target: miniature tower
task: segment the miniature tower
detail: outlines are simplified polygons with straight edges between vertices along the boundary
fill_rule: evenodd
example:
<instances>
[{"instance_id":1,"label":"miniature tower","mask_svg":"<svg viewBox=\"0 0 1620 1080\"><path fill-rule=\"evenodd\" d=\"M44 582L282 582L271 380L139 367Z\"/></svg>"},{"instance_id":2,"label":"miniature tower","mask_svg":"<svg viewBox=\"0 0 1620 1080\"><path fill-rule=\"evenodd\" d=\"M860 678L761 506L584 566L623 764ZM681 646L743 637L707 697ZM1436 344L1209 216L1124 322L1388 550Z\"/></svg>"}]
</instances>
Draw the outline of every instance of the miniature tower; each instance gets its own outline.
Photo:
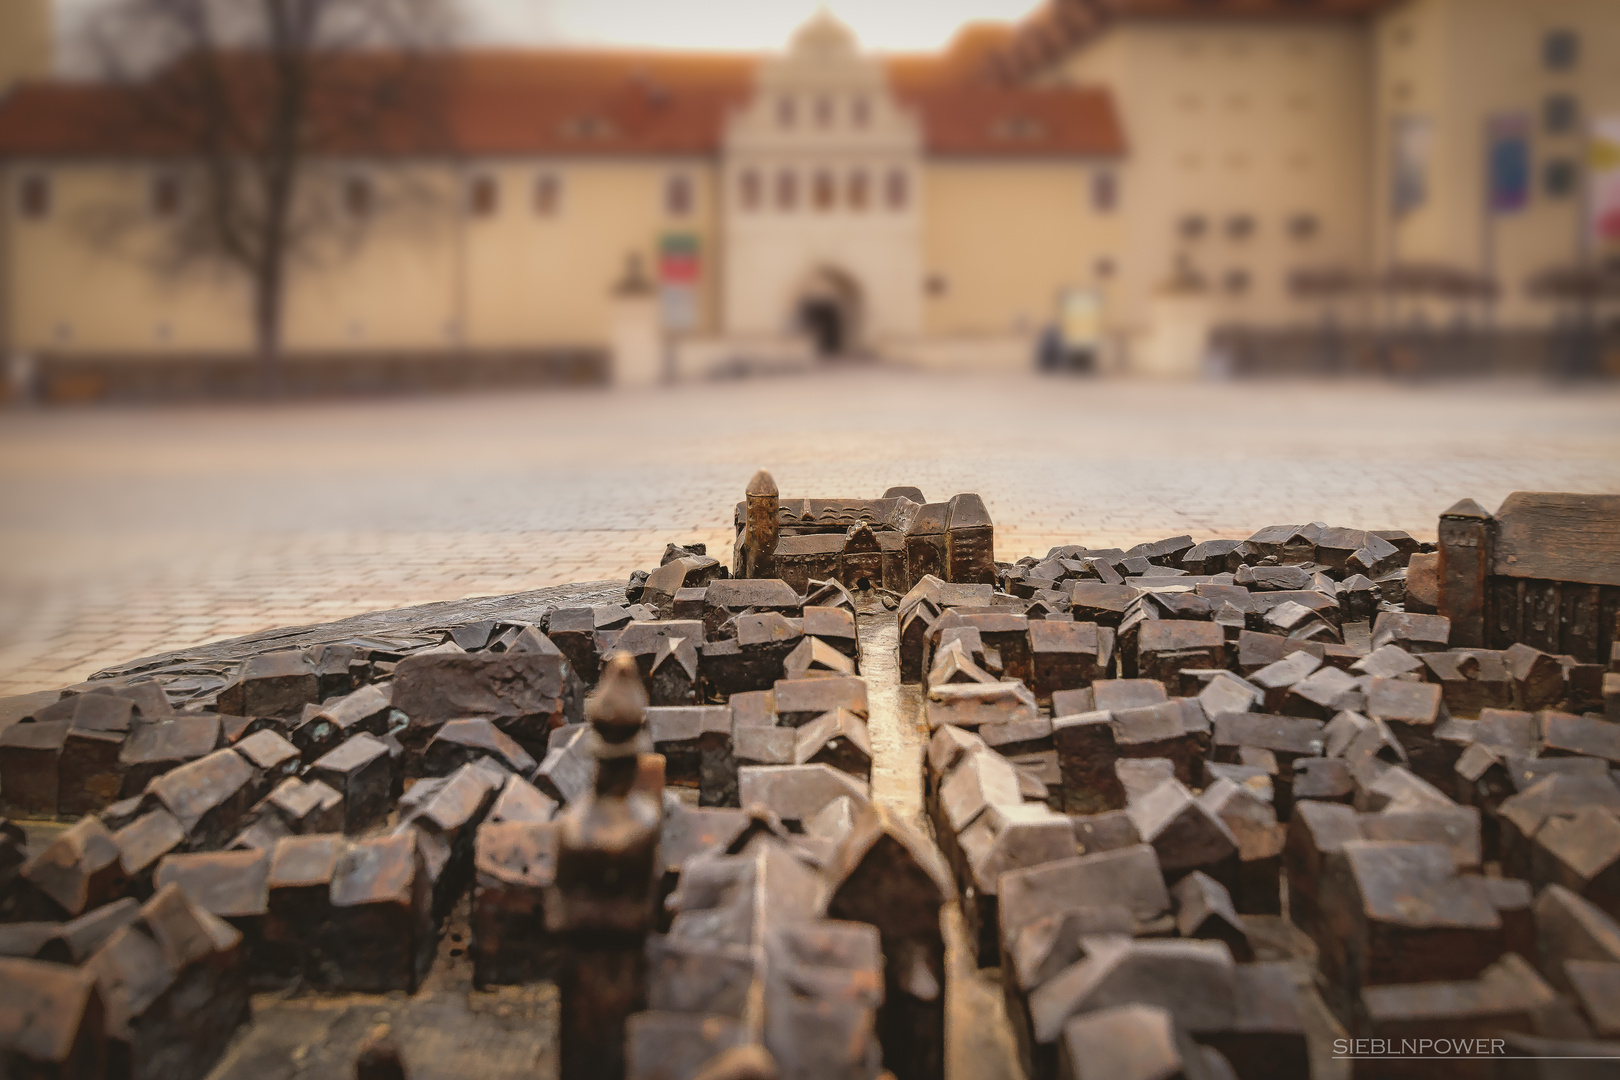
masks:
<instances>
[{"instance_id":1,"label":"miniature tower","mask_svg":"<svg viewBox=\"0 0 1620 1080\"><path fill-rule=\"evenodd\" d=\"M624 1075L625 1018L643 1006L645 941L653 926L660 811L657 799L637 784L641 753L652 750L643 722L648 699L633 656L621 652L608 660L598 687L585 703L598 772L593 793L568 808L559 821L557 875L558 905L547 915L552 929L565 935L561 978L560 1073L562 1080L617 1080Z\"/></svg>"},{"instance_id":2,"label":"miniature tower","mask_svg":"<svg viewBox=\"0 0 1620 1080\"><path fill-rule=\"evenodd\" d=\"M746 519L742 542L738 569L740 577L751 578L775 577L774 557L779 535L779 489L768 471L761 469L753 477L746 490Z\"/></svg>"}]
</instances>

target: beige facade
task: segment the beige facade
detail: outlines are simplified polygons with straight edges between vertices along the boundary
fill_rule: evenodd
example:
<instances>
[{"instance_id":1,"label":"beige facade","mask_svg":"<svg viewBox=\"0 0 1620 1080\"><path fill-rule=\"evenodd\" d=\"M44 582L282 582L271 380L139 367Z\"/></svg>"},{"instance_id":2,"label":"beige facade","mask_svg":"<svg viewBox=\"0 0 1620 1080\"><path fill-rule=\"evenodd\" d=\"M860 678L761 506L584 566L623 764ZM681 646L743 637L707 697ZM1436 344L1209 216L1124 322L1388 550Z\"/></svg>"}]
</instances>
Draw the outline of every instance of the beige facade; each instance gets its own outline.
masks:
<instances>
[{"instance_id":1,"label":"beige facade","mask_svg":"<svg viewBox=\"0 0 1620 1080\"><path fill-rule=\"evenodd\" d=\"M1502 326L1535 325L1548 319L1548 304L1531 296L1525 285L1541 270L1579 263L1589 252L1582 186L1590 120L1603 116L1620 118L1620 12L1610 0L1412 0L1387 12L1374 28L1374 177L1389 178L1394 170L1394 133L1403 117L1419 121L1427 130L1428 195L1421 205L1398 217L1391 205L1391 183L1374 183L1376 263L1434 262L1471 268L1502 283L1494 315ZM1522 211L1486 215L1486 128L1491 117L1518 117L1527 125L1531 150L1528 203ZM1566 61L1548 54L1562 39L1574 50Z\"/></svg>"},{"instance_id":2,"label":"beige facade","mask_svg":"<svg viewBox=\"0 0 1620 1080\"><path fill-rule=\"evenodd\" d=\"M1581 166L1588 120L1620 114L1620 23L1611 0L1369 0L1353 15L1296 14L1289 3L1268 17L1224 17L1192 3L1185 12L1135 17L1127 0L1060 51L1000 82L958 72L960 57L899 62L863 53L845 29L820 16L781 54L748 63L695 61L655 92L638 61L626 61L625 105L590 100L607 76L535 82L535 102L579 96L578 113L560 113L559 132L598 130L598 137L468 145L436 158L323 160L323 176L368 178L380 197L315 259L296 267L287 305L286 347L315 354L509 352L605 349L613 336L613 289L633 261L656 279L672 249L696 256L690 291L664 310L690 354L724 359L733 342L805 346L837 323L831 346L960 364L983 342L982 354L1018 363L1074 290L1096 290L1110 361L1148 369L1156 320L1287 332L1318 324L1326 306L1290 287L1298 273L1330 271L1371 282L1396 264L1444 265L1501 281L1497 303L1462 314L1524 329L1547 325L1552 307L1526 288L1536 273L1583 258ZM248 355L253 344L247 283L221 267L176 267L166 258L155 184L184 163L26 149L48 128L17 93L0 107L0 286L5 350L13 354L119 356ZM1526 208L1490 219L1484 212L1486 123L1501 114L1525 117L1534 160ZM1339 322L1352 327L1459 317L1455 304L1398 303L1368 288L1333 305ZM1398 214L1391 203L1398 131L1422 130L1424 197ZM702 84L697 136L665 139L657 125L658 93L678 95ZM610 147L594 109L652 118ZM0 73L38 71L38 53L0 51ZM4 0L0 10L25 31L45 5ZM1064 110L1093 112L1085 132L1063 131ZM106 207L124 207L125 228L109 243ZM496 102L527 128L525 100ZM1553 40L1573 43L1573 57L1548 59Z\"/></svg>"},{"instance_id":3,"label":"beige facade","mask_svg":"<svg viewBox=\"0 0 1620 1080\"><path fill-rule=\"evenodd\" d=\"M1294 269L1321 266L1365 267L1369 259L1370 61L1365 24L1355 20L1225 20L1206 18L1121 20L1053 69L1046 78L1107 86L1117 102L1131 145L1120 175L1120 252L1110 290L1110 315L1118 331L1136 338L1146 331L1156 297L1182 265L1205 283L1213 317L1219 322L1277 326L1299 321L1306 314L1288 293L1287 278Z\"/></svg>"},{"instance_id":4,"label":"beige facade","mask_svg":"<svg viewBox=\"0 0 1620 1080\"><path fill-rule=\"evenodd\" d=\"M723 329L728 334L754 339L795 334L807 310L819 304L838 325L825 328L847 347L872 346L921 333L921 175L923 136L921 120L891 94L880 59L860 53L852 34L829 19L817 19L800 31L787 54L761 62L751 98L728 118L722 154L726 185L721 276L724 282Z\"/></svg>"},{"instance_id":5,"label":"beige facade","mask_svg":"<svg viewBox=\"0 0 1620 1080\"><path fill-rule=\"evenodd\" d=\"M1581 183L1589 122L1596 116L1620 117L1620 18L1610 0L1404 0L1361 18L1121 17L1043 73L1042 78L1107 86L1114 95L1132 146L1122 173L1124 240L1111 312L1121 333L1138 339L1154 311L1153 297L1182 265L1207 284L1206 301L1216 324L1267 327L1302 325L1321 318L1324 301L1295 297L1288 284L1296 271L1341 271L1371 282L1397 264L1444 268L1496 281L1500 296L1490 307L1423 298L1394 299L1370 290L1332 305L1341 322L1381 324L1491 318L1504 329L1544 329L1556 312L1529 287L1542 271L1579 264L1588 255ZM1486 215L1486 131L1492 117L1522 117L1532 148L1527 206L1514 212ZM1393 206L1396 131L1410 121L1419 126L1425 198L1405 213ZM1552 64L1545 52L1558 37L1574 43L1568 65Z\"/></svg>"},{"instance_id":6,"label":"beige facade","mask_svg":"<svg viewBox=\"0 0 1620 1080\"><path fill-rule=\"evenodd\" d=\"M705 159L669 159L622 162L583 160L488 161L467 164L355 162L335 169L410 184L411 196L383 203L350 243L340 243L295 268L286 313L286 342L289 349L326 353L602 347L608 338L611 291L633 255L650 268L659 236L670 230L692 231L712 244L715 233L714 168ZM105 209L148 206L155 178L170 174L162 165L39 162L6 170L10 234L3 271L15 315L10 331L12 348L22 352L139 355L244 353L251 349L250 298L244 278L217 264L175 265L165 244L168 223L155 213L110 235L100 219ZM50 207L38 217L21 213L22 186L42 174L50 178ZM665 188L678 177L691 185L692 207L682 214L669 213ZM493 185L493 201L474 209L473 185ZM712 287L701 296L707 326L712 324L715 300ZM552 192L544 210L538 193L543 184Z\"/></svg>"},{"instance_id":7,"label":"beige facade","mask_svg":"<svg viewBox=\"0 0 1620 1080\"><path fill-rule=\"evenodd\" d=\"M929 336L1029 335L1054 317L1060 295L1068 290L1098 286L1110 291L1107 265L1120 261L1124 238L1124 219L1120 213L1097 206L1092 184L1110 184L1117 167L1113 161L991 162L946 159L930 162L926 172L924 232L926 331Z\"/></svg>"}]
</instances>

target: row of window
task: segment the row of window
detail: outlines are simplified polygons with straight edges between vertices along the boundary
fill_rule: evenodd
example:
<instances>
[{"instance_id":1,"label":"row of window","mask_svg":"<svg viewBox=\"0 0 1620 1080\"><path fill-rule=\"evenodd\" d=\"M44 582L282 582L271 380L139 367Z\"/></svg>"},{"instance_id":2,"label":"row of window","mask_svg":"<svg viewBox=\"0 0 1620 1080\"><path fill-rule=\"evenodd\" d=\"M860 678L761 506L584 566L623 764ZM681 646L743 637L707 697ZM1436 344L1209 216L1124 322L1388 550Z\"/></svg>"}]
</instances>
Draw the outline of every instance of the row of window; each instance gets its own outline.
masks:
<instances>
[{"instance_id":1,"label":"row of window","mask_svg":"<svg viewBox=\"0 0 1620 1080\"><path fill-rule=\"evenodd\" d=\"M1177 52L1182 60L1198 60L1206 54L1217 57L1223 54L1229 58L1245 62L1256 52L1265 53L1269 47L1258 40L1239 39L1220 41L1192 39L1182 41ZM1294 59L1309 59L1317 53L1313 42L1297 39L1283 42L1278 51Z\"/></svg>"},{"instance_id":2,"label":"row of window","mask_svg":"<svg viewBox=\"0 0 1620 1080\"><path fill-rule=\"evenodd\" d=\"M1542 130L1552 137L1578 134L1581 119L1582 109L1578 98L1569 93L1550 93L1543 98L1540 110ZM1399 105L1409 104L1416 95L1410 83L1403 80L1393 84L1390 91L1392 100Z\"/></svg>"},{"instance_id":3,"label":"row of window","mask_svg":"<svg viewBox=\"0 0 1620 1080\"><path fill-rule=\"evenodd\" d=\"M861 213L876 203L879 177L859 168L841 177L827 168L813 171L806 180L793 170L783 169L770 176L756 169L744 169L738 177L738 201L745 211L764 209L768 200L779 211L795 211L802 199L816 211L831 211L840 206ZM162 171L151 178L148 207L155 218L166 219L178 215L186 192L180 176ZM472 217L491 217L500 211L503 187L496 176L484 174L471 177L465 191L465 210ZM52 194L48 175L30 172L21 178L17 203L24 218L40 220L50 214ZM368 218L374 211L378 200L371 179L358 173L342 180L339 197L344 211L353 218ZM690 215L695 199L692 179L678 172L666 178L663 190L664 211L671 218ZM533 211L540 216L554 216L560 211L563 192L562 178L547 172L534 179L531 198ZM910 201L910 183L907 171L895 167L880 175L882 205L893 212L905 211ZM1090 175L1089 191L1092 208L1099 213L1113 212L1118 202L1117 178L1111 170L1100 170Z\"/></svg>"},{"instance_id":4,"label":"row of window","mask_svg":"<svg viewBox=\"0 0 1620 1080\"><path fill-rule=\"evenodd\" d=\"M49 216L54 200L49 175L37 172L26 174L19 179L17 201L20 213L25 219L38 220ZM163 219L175 217L184 204L185 188L182 177L173 173L158 173L151 180L148 191L148 208L153 217ZM465 190L465 210L472 217L489 217L500 211L502 186L495 176L485 174L470 178ZM341 181L338 196L345 212L354 218L365 218L374 212L378 200L372 181L364 175L352 175ZM666 214L673 217L688 216L694 208L694 192L691 178L683 174L675 174L666 178L663 190L663 203ZM559 212L562 198L562 179L554 174L543 174L535 180L532 195L533 210L539 215L552 216Z\"/></svg>"},{"instance_id":5,"label":"row of window","mask_svg":"<svg viewBox=\"0 0 1620 1080\"><path fill-rule=\"evenodd\" d=\"M1198 240L1218 230L1232 241L1247 241L1259 232L1259 223L1253 215L1245 213L1231 215L1221 222L1213 222L1203 214L1191 213L1182 216L1177 223L1177 233L1184 240ZM1289 216L1284 223L1284 232L1295 241L1304 242L1315 238L1321 230L1320 221L1315 214L1302 213Z\"/></svg>"},{"instance_id":6,"label":"row of window","mask_svg":"<svg viewBox=\"0 0 1620 1080\"><path fill-rule=\"evenodd\" d=\"M1581 53L1581 40L1577 31L1567 28L1554 28L1544 32L1540 40L1540 56L1543 69L1550 72L1566 72L1574 70L1579 64ZM1396 47L1405 48L1411 45L1415 36L1413 28L1409 23L1395 24L1391 32L1391 41Z\"/></svg>"},{"instance_id":7,"label":"row of window","mask_svg":"<svg viewBox=\"0 0 1620 1080\"><path fill-rule=\"evenodd\" d=\"M1244 113L1257 104L1263 104L1266 98L1251 98L1247 93L1235 92L1220 97L1214 96L1207 98L1197 93L1184 93L1178 99L1177 105L1183 112L1201 113L1206 105L1213 111L1220 106L1231 112ZM1311 95L1295 91L1281 100L1283 105L1291 112L1311 112L1316 100Z\"/></svg>"},{"instance_id":8,"label":"row of window","mask_svg":"<svg viewBox=\"0 0 1620 1080\"><path fill-rule=\"evenodd\" d=\"M745 212L766 209L767 199L775 210L789 212L799 209L802 188L804 204L819 212L830 212L841 206L858 213L874 206L876 178L860 168L841 176L828 169L815 170L805 179L792 169L778 170L772 178L756 169L744 169L738 177L738 202ZM1194 241L1219 231L1232 241L1247 241L1259 232L1259 223L1252 214L1234 214L1219 223L1200 213L1189 213L1177 220L1176 231L1183 240ZM30 172L21 177L18 189L18 208L24 219L39 220L50 215L53 194L47 174ZM179 175L161 172L152 178L148 196L150 213L158 219L174 218L182 207L185 188ZM1542 162L1541 185L1547 198L1571 198L1579 186L1579 168L1573 158L1557 157ZM471 217L492 217L500 211L502 187L497 177L487 174L472 177L467 186L465 209ZM693 212L696 197L690 176L678 172L665 178L662 204L667 217L686 217ZM344 179L340 192L344 210L352 217L363 218L372 214L377 200L370 179L358 174ZM549 172L535 179L532 191L532 208L539 216L554 216L561 210L562 178ZM1093 211L1110 214L1118 205L1118 179L1109 169L1091 173L1089 191ZM905 211L911 198L908 172L895 167L882 175L882 205L890 211ZM1316 237L1322 228L1317 216L1304 212L1285 219L1284 232L1295 241L1306 242Z\"/></svg>"},{"instance_id":9,"label":"row of window","mask_svg":"<svg viewBox=\"0 0 1620 1080\"><path fill-rule=\"evenodd\" d=\"M499 212L503 190L499 178L488 173L471 177L466 190L466 211L472 217L491 217ZM694 211L696 196L692 178L684 173L674 173L665 177L662 189L662 204L665 215L671 217L687 217ZM563 195L562 178L556 174L546 173L536 178L532 186L531 203L533 211L540 216L553 216L560 212Z\"/></svg>"},{"instance_id":10,"label":"row of window","mask_svg":"<svg viewBox=\"0 0 1620 1080\"><path fill-rule=\"evenodd\" d=\"M865 129L871 121L871 104L867 97L860 95L849 97L821 95L805 100L793 95L783 94L776 99L775 110L777 127L786 130L796 129L800 124L801 112L808 118L808 125L820 130L829 130L846 125L857 129Z\"/></svg>"},{"instance_id":11,"label":"row of window","mask_svg":"<svg viewBox=\"0 0 1620 1080\"><path fill-rule=\"evenodd\" d=\"M791 212L799 207L802 193L804 204L817 211L826 212L842 207L857 212L869 210L875 202L877 178L864 169L854 169L841 176L831 169L817 169L802 177L799 171L785 168L770 174L751 168L740 171L736 197L743 211L759 211L769 205L778 211ZM906 170L894 168L881 175L882 204L888 211L904 211L910 202L910 183Z\"/></svg>"}]
</instances>

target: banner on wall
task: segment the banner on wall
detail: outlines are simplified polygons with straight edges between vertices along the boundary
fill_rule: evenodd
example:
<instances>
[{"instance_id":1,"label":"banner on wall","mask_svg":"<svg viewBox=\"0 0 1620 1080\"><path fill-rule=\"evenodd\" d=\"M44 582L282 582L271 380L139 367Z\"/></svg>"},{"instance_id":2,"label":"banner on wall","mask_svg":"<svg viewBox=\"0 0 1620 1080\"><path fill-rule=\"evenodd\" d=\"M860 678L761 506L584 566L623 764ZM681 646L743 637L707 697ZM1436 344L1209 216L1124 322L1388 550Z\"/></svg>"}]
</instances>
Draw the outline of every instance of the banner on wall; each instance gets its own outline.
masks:
<instances>
[{"instance_id":1,"label":"banner on wall","mask_svg":"<svg viewBox=\"0 0 1620 1080\"><path fill-rule=\"evenodd\" d=\"M1095 351L1102 343L1102 296L1096 289L1069 289L1063 295L1061 306L1060 331L1063 345L1068 352Z\"/></svg>"},{"instance_id":2,"label":"banner on wall","mask_svg":"<svg viewBox=\"0 0 1620 1080\"><path fill-rule=\"evenodd\" d=\"M1394 118L1392 134L1391 206L1395 219L1401 219L1427 204L1429 191L1429 167L1433 141L1433 125L1429 118L1415 115L1402 115Z\"/></svg>"},{"instance_id":3,"label":"banner on wall","mask_svg":"<svg viewBox=\"0 0 1620 1080\"><path fill-rule=\"evenodd\" d=\"M1593 247L1601 255L1620 255L1620 117L1606 117L1594 121L1588 162L1589 186L1590 225Z\"/></svg>"},{"instance_id":4,"label":"banner on wall","mask_svg":"<svg viewBox=\"0 0 1620 1080\"><path fill-rule=\"evenodd\" d=\"M697 328L699 303L698 293L701 277L701 263L697 236L690 233L667 233L660 238L658 272L663 327L673 331L687 331Z\"/></svg>"},{"instance_id":5,"label":"banner on wall","mask_svg":"<svg viewBox=\"0 0 1620 1080\"><path fill-rule=\"evenodd\" d=\"M1513 214L1527 209L1530 197L1532 172L1530 138L1532 127L1530 116L1523 114L1492 115L1487 122L1487 180L1490 211L1496 215Z\"/></svg>"}]
</instances>

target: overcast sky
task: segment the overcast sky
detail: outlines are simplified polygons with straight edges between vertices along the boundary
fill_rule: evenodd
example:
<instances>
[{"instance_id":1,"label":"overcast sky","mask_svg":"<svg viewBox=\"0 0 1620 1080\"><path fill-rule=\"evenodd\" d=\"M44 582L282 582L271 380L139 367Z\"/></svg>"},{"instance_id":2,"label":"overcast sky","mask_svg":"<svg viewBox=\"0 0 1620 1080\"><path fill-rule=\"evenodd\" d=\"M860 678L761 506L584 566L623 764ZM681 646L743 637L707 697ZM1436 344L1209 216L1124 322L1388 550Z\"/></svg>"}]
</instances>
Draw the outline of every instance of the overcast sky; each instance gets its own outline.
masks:
<instances>
[{"instance_id":1,"label":"overcast sky","mask_svg":"<svg viewBox=\"0 0 1620 1080\"><path fill-rule=\"evenodd\" d=\"M461 0L470 37L480 44L610 44L687 49L761 50L782 47L795 27L816 12L819 0ZM941 47L964 22L984 19L1015 20L1037 7L1040 0L831 0L825 5L853 28L865 46L883 50L925 50ZM60 25L66 36L82 14L107 0L58 0Z\"/></svg>"}]
</instances>

